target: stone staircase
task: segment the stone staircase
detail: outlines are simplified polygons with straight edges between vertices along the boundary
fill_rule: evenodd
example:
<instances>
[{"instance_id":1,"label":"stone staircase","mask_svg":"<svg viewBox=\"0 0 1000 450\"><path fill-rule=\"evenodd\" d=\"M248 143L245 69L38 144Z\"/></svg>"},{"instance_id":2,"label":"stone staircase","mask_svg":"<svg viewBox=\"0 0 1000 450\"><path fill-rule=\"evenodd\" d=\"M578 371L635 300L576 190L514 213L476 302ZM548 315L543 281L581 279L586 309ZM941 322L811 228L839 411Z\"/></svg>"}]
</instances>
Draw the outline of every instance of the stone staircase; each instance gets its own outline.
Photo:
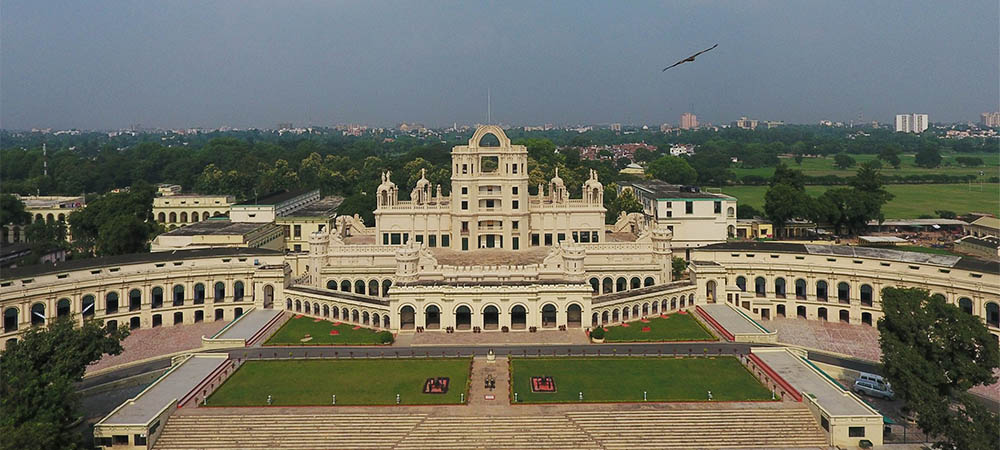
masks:
<instances>
[{"instance_id":1,"label":"stone staircase","mask_svg":"<svg viewBox=\"0 0 1000 450\"><path fill-rule=\"evenodd\" d=\"M790 409L689 410L635 411L617 413L599 412L569 412L564 414L606 449L695 449L811 448L826 448L826 438L811 413L805 408Z\"/></svg>"},{"instance_id":2,"label":"stone staircase","mask_svg":"<svg viewBox=\"0 0 1000 450\"><path fill-rule=\"evenodd\" d=\"M170 417L154 448L159 450L206 449L222 450L264 448L327 449L455 449L478 448L516 449L618 449L633 448L656 449L826 449L826 440L810 412L804 408L714 409L627 411L584 411L556 412L546 415L482 416L443 416L421 413L407 414L312 412L300 412L285 414L175 414Z\"/></svg>"},{"instance_id":3,"label":"stone staircase","mask_svg":"<svg viewBox=\"0 0 1000 450\"><path fill-rule=\"evenodd\" d=\"M409 434L397 445L396 449L461 449L478 448L515 449L598 449L603 448L562 413L549 416L451 417L429 417Z\"/></svg>"},{"instance_id":4,"label":"stone staircase","mask_svg":"<svg viewBox=\"0 0 1000 450\"><path fill-rule=\"evenodd\" d=\"M175 414L170 417L155 445L154 449L203 449L208 450L289 448L294 449L391 449L427 416L422 414L386 414L372 413L345 414L323 413L317 414L301 413L289 414L207 415L203 414L193 415Z\"/></svg>"}]
</instances>

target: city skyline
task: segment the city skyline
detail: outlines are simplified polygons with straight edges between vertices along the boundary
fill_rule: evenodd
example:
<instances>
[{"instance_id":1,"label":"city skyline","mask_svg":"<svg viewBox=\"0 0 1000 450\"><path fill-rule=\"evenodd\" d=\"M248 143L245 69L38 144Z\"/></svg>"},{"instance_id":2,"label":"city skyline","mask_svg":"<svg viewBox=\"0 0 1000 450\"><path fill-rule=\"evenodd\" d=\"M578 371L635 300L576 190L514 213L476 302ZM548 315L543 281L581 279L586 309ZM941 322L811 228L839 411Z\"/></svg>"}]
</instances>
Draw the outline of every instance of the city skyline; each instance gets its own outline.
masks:
<instances>
[{"instance_id":1,"label":"city skyline","mask_svg":"<svg viewBox=\"0 0 1000 450\"><path fill-rule=\"evenodd\" d=\"M907 9L861 3L822 5L772 2L741 5L686 3L585 4L583 8L562 2L542 5L358 4L305 3L292 8L265 2L186 5L33 3L4 2L0 46L4 55L0 83L0 128L120 129L136 123L152 128L272 127L280 122L319 126L351 122L383 127L416 120L432 127L487 121L487 90L492 91L493 124L677 124L682 112L693 112L702 123L726 124L743 117L792 123L817 123L821 120L891 123L895 115L909 111L928 113L933 122L976 122L982 112L998 111L997 60L998 40L980 31L994 28L998 5L985 1L959 9L935 3ZM660 74L661 66L717 41L721 46L694 62Z\"/></svg>"}]
</instances>

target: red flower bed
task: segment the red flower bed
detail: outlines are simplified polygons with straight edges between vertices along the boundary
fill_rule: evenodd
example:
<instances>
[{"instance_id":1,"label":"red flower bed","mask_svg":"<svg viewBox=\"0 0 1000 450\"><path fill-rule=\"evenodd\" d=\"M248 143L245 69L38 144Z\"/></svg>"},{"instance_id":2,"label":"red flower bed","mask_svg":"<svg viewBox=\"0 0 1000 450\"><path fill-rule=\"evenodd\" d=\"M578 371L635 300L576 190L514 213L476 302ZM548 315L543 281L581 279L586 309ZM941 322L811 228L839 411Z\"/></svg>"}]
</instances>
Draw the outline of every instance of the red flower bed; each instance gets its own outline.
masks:
<instances>
[{"instance_id":1,"label":"red flower bed","mask_svg":"<svg viewBox=\"0 0 1000 450\"><path fill-rule=\"evenodd\" d=\"M687 314L687 312L683 310L678 311L679 314Z\"/></svg>"},{"instance_id":2,"label":"red flower bed","mask_svg":"<svg viewBox=\"0 0 1000 450\"><path fill-rule=\"evenodd\" d=\"M340 334L338 330L331 330L329 334L333 336L339 335Z\"/></svg>"},{"instance_id":3,"label":"red flower bed","mask_svg":"<svg viewBox=\"0 0 1000 450\"><path fill-rule=\"evenodd\" d=\"M427 378L423 389L423 393L428 394L443 394L448 391L449 381L449 377L438 377L436 378Z\"/></svg>"},{"instance_id":4,"label":"red flower bed","mask_svg":"<svg viewBox=\"0 0 1000 450\"><path fill-rule=\"evenodd\" d=\"M544 392L551 393L556 391L554 380L551 376L543 376L539 377L537 376L535 377L531 377L531 384L532 392Z\"/></svg>"},{"instance_id":5,"label":"red flower bed","mask_svg":"<svg viewBox=\"0 0 1000 450\"><path fill-rule=\"evenodd\" d=\"M642 321L640 322L645 323L650 323L650 321L648 319L644 318L640 320Z\"/></svg>"},{"instance_id":6,"label":"red flower bed","mask_svg":"<svg viewBox=\"0 0 1000 450\"><path fill-rule=\"evenodd\" d=\"M621 326L624 327L628 327L631 326L627 323L622 323Z\"/></svg>"},{"instance_id":7,"label":"red flower bed","mask_svg":"<svg viewBox=\"0 0 1000 450\"><path fill-rule=\"evenodd\" d=\"M343 325L341 324L343 323L338 321L334 323L333 326L338 326Z\"/></svg>"},{"instance_id":8,"label":"red flower bed","mask_svg":"<svg viewBox=\"0 0 1000 450\"><path fill-rule=\"evenodd\" d=\"M298 314L293 317L296 319L300 319L304 316L302 314Z\"/></svg>"},{"instance_id":9,"label":"red flower bed","mask_svg":"<svg viewBox=\"0 0 1000 450\"><path fill-rule=\"evenodd\" d=\"M351 329L355 330L359 330L362 328L359 326L355 326Z\"/></svg>"},{"instance_id":10,"label":"red flower bed","mask_svg":"<svg viewBox=\"0 0 1000 450\"><path fill-rule=\"evenodd\" d=\"M651 330L651 328L647 326L648 327L643 327L641 330L641 332L650 332Z\"/></svg>"}]
</instances>

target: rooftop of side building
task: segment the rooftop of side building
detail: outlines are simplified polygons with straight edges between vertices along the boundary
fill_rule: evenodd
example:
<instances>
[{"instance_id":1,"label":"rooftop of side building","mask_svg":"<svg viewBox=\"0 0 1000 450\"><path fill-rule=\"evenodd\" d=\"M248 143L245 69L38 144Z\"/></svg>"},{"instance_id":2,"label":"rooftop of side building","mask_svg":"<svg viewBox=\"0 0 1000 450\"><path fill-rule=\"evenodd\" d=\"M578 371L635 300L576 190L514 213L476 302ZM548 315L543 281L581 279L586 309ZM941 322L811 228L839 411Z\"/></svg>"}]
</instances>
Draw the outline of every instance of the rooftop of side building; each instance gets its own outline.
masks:
<instances>
[{"instance_id":1,"label":"rooftop of side building","mask_svg":"<svg viewBox=\"0 0 1000 450\"><path fill-rule=\"evenodd\" d=\"M696 186L689 186L672 184L657 180L646 180L629 183L633 188L638 190L643 194L654 197L658 200L687 199L702 199L723 200L736 201L735 197L720 193L707 192Z\"/></svg>"},{"instance_id":2,"label":"rooftop of side building","mask_svg":"<svg viewBox=\"0 0 1000 450\"><path fill-rule=\"evenodd\" d=\"M303 207L295 210L276 220L280 220L289 218L306 217L322 217L324 218L336 216L336 210L344 200L343 197L335 196L330 196L322 198Z\"/></svg>"},{"instance_id":3,"label":"rooftop of side building","mask_svg":"<svg viewBox=\"0 0 1000 450\"><path fill-rule=\"evenodd\" d=\"M309 193L313 190L307 189L300 189L298 190L284 191L272 193L266 195L255 199L248 199L238 203L233 206L269 206L278 205L284 202Z\"/></svg>"},{"instance_id":4,"label":"rooftop of side building","mask_svg":"<svg viewBox=\"0 0 1000 450\"><path fill-rule=\"evenodd\" d=\"M741 241L735 241L708 245L695 250L712 251L753 251L783 253L796 253L878 259L915 264L926 264L992 274L1000 274L1000 263L964 256L945 255L924 253L884 248L838 245L825 245L779 242Z\"/></svg>"},{"instance_id":5,"label":"rooftop of side building","mask_svg":"<svg viewBox=\"0 0 1000 450\"><path fill-rule=\"evenodd\" d=\"M243 222L231 222L228 217L216 217L181 227L162 234L161 236L171 236L175 237L184 236L211 235L245 235L261 228L267 227L273 225L269 223Z\"/></svg>"},{"instance_id":6,"label":"rooftop of side building","mask_svg":"<svg viewBox=\"0 0 1000 450\"><path fill-rule=\"evenodd\" d=\"M216 257L239 257L270 256L283 255L282 251L259 248L207 248L205 249L183 250L149 253L135 253L131 254L72 260L51 264L40 264L0 270L0 279L6 280L40 276L55 273L123 265L183 260Z\"/></svg>"}]
</instances>

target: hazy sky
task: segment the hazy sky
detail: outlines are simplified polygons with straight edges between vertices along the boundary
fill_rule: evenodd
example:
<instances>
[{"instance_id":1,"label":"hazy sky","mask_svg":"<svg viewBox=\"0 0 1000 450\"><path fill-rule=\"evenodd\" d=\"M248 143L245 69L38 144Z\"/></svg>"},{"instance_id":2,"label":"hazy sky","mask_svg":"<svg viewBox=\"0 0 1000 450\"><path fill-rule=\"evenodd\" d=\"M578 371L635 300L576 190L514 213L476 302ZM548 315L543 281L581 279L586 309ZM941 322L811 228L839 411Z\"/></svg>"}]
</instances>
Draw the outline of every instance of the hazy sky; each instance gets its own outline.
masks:
<instances>
[{"instance_id":1,"label":"hazy sky","mask_svg":"<svg viewBox=\"0 0 1000 450\"><path fill-rule=\"evenodd\" d=\"M383 125L417 121L432 125L486 121L486 88L492 89L493 121L509 124L622 122L641 124L678 123L680 114L692 108L702 121L729 122L741 116L810 124L822 119L849 121L862 113L865 120L889 121L896 112L929 112L931 121L977 121L980 112L997 110L1000 93L998 0L949 2L911 1L589 2L454 2L156 1L80 1L2 0L0 8L0 128L117 128L139 123L147 127L272 126L283 121L305 126L356 123ZM695 61L661 73L662 67L718 42L719 47Z\"/></svg>"}]
</instances>

